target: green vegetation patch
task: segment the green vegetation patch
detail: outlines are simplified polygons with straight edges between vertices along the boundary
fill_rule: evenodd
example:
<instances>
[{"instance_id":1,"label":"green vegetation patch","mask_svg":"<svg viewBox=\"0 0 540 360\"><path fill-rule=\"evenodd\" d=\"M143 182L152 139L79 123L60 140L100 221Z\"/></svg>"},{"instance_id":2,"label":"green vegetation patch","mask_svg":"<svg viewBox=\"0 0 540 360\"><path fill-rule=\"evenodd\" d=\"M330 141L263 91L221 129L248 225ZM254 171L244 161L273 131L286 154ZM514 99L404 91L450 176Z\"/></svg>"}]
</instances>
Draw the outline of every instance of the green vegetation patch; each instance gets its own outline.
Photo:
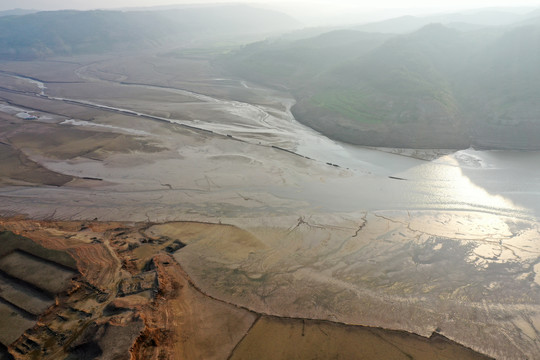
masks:
<instances>
[{"instance_id":1,"label":"green vegetation patch","mask_svg":"<svg viewBox=\"0 0 540 360\"><path fill-rule=\"evenodd\" d=\"M316 106L339 114L350 119L363 123L381 123L385 118L384 113L371 101L372 95L364 91L354 90L347 91L335 89L321 92L318 93L311 98L311 102Z\"/></svg>"}]
</instances>

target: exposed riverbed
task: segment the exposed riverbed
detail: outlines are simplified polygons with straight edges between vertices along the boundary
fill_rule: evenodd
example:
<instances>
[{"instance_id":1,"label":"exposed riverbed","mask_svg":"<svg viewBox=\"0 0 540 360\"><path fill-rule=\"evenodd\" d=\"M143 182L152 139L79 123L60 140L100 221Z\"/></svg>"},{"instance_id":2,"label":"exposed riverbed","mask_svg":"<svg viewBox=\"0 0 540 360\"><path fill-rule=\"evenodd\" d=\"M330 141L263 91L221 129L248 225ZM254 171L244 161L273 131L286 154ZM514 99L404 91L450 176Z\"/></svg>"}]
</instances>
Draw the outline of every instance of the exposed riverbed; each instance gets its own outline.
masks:
<instances>
[{"instance_id":1,"label":"exposed riverbed","mask_svg":"<svg viewBox=\"0 0 540 360\"><path fill-rule=\"evenodd\" d=\"M40 110L49 120L20 120L50 125L50 119L63 114L54 125L58 132L73 127L89 131L125 134L162 150L103 151L97 156L51 156L46 142L39 148L20 136L12 140L34 161L57 173L99 181L78 181L61 187L15 186L0 188L0 210L5 214L20 213L39 218L57 218L144 221L191 220L230 223L250 232L257 239L252 243L239 243L234 239L198 239L175 255L200 287L213 296L269 314L320 319L405 330L427 336L437 328L452 339L497 358L531 358L540 353L540 286L537 272L540 250L537 216L540 210L540 152L525 152L461 150L427 160L335 142L295 121L289 110L295 102L288 95L243 82L229 81L217 86L214 75L168 84L159 77L128 72L118 80L106 75L122 69L105 62L74 68L82 83L62 84L39 82L37 74L29 74L27 86L35 86L34 93L1 93L12 98L9 106L28 112L35 111L24 106L33 98L43 101ZM80 110L80 118L62 108L67 105Z\"/></svg>"}]
</instances>

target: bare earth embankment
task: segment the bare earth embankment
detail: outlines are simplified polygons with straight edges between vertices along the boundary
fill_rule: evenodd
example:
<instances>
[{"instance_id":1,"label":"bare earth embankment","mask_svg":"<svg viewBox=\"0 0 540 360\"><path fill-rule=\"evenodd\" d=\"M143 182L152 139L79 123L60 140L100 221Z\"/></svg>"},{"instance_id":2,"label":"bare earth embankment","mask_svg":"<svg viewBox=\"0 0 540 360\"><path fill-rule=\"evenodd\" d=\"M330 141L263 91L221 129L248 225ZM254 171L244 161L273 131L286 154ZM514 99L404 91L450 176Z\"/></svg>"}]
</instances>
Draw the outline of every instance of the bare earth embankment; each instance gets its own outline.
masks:
<instances>
[{"instance_id":1,"label":"bare earth embankment","mask_svg":"<svg viewBox=\"0 0 540 360\"><path fill-rule=\"evenodd\" d=\"M91 358L100 355L104 358L160 359L239 359L266 358L273 359L335 357L366 359L386 357L409 359L429 359L444 358L481 359L485 357L436 334L429 339L402 332L310 320L283 318L265 315L210 297L195 286L190 278L170 253L183 250L184 245L179 239L152 235L156 232L150 224L33 221L20 219L3 219L0 225L4 244L9 243L13 249L0 259L0 268L10 273L7 281L19 290L18 298L2 292L2 304L11 315L1 318L2 342L16 358ZM165 225L170 229L197 237L223 231L244 238L243 231L232 226L195 223L174 223ZM33 314L33 320L26 317L33 304L37 304L45 294L55 299ZM38 262L47 271L37 271L31 267ZM44 294L33 292L27 288L40 289ZM75 268L61 264L67 262Z\"/></svg>"}]
</instances>

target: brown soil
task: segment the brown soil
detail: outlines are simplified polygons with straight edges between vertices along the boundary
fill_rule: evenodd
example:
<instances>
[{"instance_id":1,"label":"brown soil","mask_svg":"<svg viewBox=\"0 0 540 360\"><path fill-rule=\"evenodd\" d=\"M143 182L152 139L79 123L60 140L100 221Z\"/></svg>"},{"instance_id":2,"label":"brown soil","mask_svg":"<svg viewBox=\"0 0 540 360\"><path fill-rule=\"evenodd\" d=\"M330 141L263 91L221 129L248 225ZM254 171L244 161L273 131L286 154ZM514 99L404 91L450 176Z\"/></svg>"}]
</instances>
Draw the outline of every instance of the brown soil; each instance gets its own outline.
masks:
<instances>
[{"instance_id":1,"label":"brown soil","mask_svg":"<svg viewBox=\"0 0 540 360\"><path fill-rule=\"evenodd\" d=\"M97 160L103 160L113 153L144 152L158 152L164 149L134 136L80 129L74 127L22 120L8 114L0 113L0 185L40 185L61 186L73 181L76 177L58 173L46 168L30 158L36 155L40 157L46 156L52 159L67 160L82 157Z\"/></svg>"},{"instance_id":2,"label":"brown soil","mask_svg":"<svg viewBox=\"0 0 540 360\"><path fill-rule=\"evenodd\" d=\"M81 276L74 280L69 291L56 297L55 304L39 317L37 324L30 329L35 320L20 317L19 326L12 330L6 340L10 352L18 359L38 358L49 359L79 359L84 354L93 354L102 358L161 359L225 359L258 317L254 313L208 298L190 284L186 274L168 252L179 246L171 239L146 237L143 232L148 226L144 224L81 222L59 222L31 221L19 219L1 219L0 230L13 232L21 239L32 240L40 247L55 249L56 253L46 254L47 262L53 262L56 255L59 261L66 262L60 254L70 253ZM147 247L146 256L134 256L135 250L142 246ZM62 270L65 265L57 264ZM25 244L24 249L32 248Z\"/></svg>"},{"instance_id":3,"label":"brown soil","mask_svg":"<svg viewBox=\"0 0 540 360\"><path fill-rule=\"evenodd\" d=\"M156 152L164 149L149 144L145 141L139 141L133 136L118 134L119 133L87 131L68 126L63 127L53 126L46 124L34 123L23 131L15 133L9 137L9 141L17 148L32 152L36 152L57 159L71 159L77 157L83 157L95 159L104 159L108 154L115 153L124 153L133 151Z\"/></svg>"},{"instance_id":4,"label":"brown soil","mask_svg":"<svg viewBox=\"0 0 540 360\"><path fill-rule=\"evenodd\" d=\"M56 186L63 185L74 179L73 177L53 172L47 169L35 162L30 160L25 154L9 145L0 143L0 185L40 184Z\"/></svg>"},{"instance_id":5,"label":"brown soil","mask_svg":"<svg viewBox=\"0 0 540 360\"><path fill-rule=\"evenodd\" d=\"M39 221L11 218L0 220L1 241L7 245L3 257L29 253L55 269L65 271L75 267L80 275L73 279L67 290L56 295L54 303L35 320L19 316L18 328L7 329L3 341L15 359L91 359L97 357L104 359L291 359L369 359L373 358L418 359L485 359L480 355L437 334L430 339L402 332L305 319L291 319L266 316L208 296L196 286L171 254L194 242L217 241L224 236L232 237L238 249L260 246L259 241L251 234L233 226L186 222L164 224ZM3 304L0 311L9 315L10 305ZM20 259L7 258L11 261L26 262L23 255ZM26 306L22 301L14 306ZM11 277L20 276L15 270Z\"/></svg>"},{"instance_id":6,"label":"brown soil","mask_svg":"<svg viewBox=\"0 0 540 360\"><path fill-rule=\"evenodd\" d=\"M287 319L268 317L262 317L239 345L230 360L251 359L270 359L274 360L285 359L355 359L359 360L382 359L425 360L448 359L490 359L445 338L441 335L435 334L429 339L417 335L377 328L347 326L328 322L297 319Z\"/></svg>"}]
</instances>

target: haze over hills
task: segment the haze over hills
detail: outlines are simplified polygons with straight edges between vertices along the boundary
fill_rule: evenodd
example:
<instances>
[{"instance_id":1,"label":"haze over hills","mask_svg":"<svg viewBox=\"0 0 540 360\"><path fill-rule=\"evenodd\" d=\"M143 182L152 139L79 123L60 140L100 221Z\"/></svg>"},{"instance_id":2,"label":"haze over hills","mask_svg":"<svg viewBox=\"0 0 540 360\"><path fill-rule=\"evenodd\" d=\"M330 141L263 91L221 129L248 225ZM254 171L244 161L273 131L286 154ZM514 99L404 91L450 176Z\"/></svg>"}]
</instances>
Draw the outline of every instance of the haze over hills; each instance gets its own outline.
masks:
<instances>
[{"instance_id":1,"label":"haze over hills","mask_svg":"<svg viewBox=\"0 0 540 360\"><path fill-rule=\"evenodd\" d=\"M540 14L482 12L442 15L437 19L409 18L414 28L396 30L403 17L374 25L378 31L359 31L360 17L353 25L306 28L284 13L235 5L121 9L125 6L154 5L176 0L17 0L65 10L0 16L0 359L86 359L203 360L270 359L484 359L515 360L538 359L540 347L540 151L519 151L540 148ZM317 14L368 4L349 0L291 0L286 2ZM456 0L437 4L442 9L486 0ZM118 10L68 10L102 5ZM397 0L379 0L375 6L396 5Z\"/></svg>"},{"instance_id":2,"label":"haze over hills","mask_svg":"<svg viewBox=\"0 0 540 360\"><path fill-rule=\"evenodd\" d=\"M292 111L300 121L334 138L356 144L378 146L462 148L472 146L495 148L537 149L536 137L540 132L540 107L535 101L540 91L536 85L540 77L539 38L540 18L537 11L490 9L424 17L403 17L352 28L325 32L320 29L306 30L248 45L216 61L224 69L240 77L268 85L289 88L298 101ZM54 11L0 17L0 60L29 60L57 56L102 53L113 51L180 47L211 46L220 42L244 42L270 34L298 29L302 26L294 19L282 13L240 5L214 5L132 11ZM443 24L425 24L434 20Z\"/></svg>"},{"instance_id":3,"label":"haze over hills","mask_svg":"<svg viewBox=\"0 0 540 360\"><path fill-rule=\"evenodd\" d=\"M31 14L39 11L35 10L23 9L13 9L11 10L0 11L0 17L6 16L23 15Z\"/></svg>"},{"instance_id":4,"label":"haze over hills","mask_svg":"<svg viewBox=\"0 0 540 360\"><path fill-rule=\"evenodd\" d=\"M535 101L538 95L539 63L540 18L537 12L488 10L424 17L402 17L359 27L330 31L322 29L305 30L251 44L215 61L220 67L240 77L268 85L289 88L298 101L292 111L300 121L336 139L362 145L378 146L462 148L472 146L494 148L537 148L536 137L540 132L540 108ZM28 60L59 56L101 53L113 51L182 47L211 46L220 42L245 42L272 34L301 28L299 23L283 13L240 5L223 5L128 11L54 11L0 17L0 60ZM426 26L412 32L399 34L422 25ZM445 24L424 24L437 19Z\"/></svg>"},{"instance_id":5,"label":"haze over hills","mask_svg":"<svg viewBox=\"0 0 540 360\"><path fill-rule=\"evenodd\" d=\"M371 32L377 32L398 34L402 34L418 30L422 27L434 23L440 23L446 26L463 30L469 30L489 26L503 26L527 20L538 16L537 12L529 8L488 8L451 13L437 14L425 16L418 16L406 15L360 25L355 27L356 30Z\"/></svg>"},{"instance_id":6,"label":"haze over hills","mask_svg":"<svg viewBox=\"0 0 540 360\"><path fill-rule=\"evenodd\" d=\"M102 10L88 11L55 11L34 13L21 16L10 16L0 17L0 59L8 59L29 60L39 58L90 53L100 53L115 50L138 49L166 44L178 46L208 40L217 41L231 38L235 40L247 39L251 36L289 30L299 27L299 23L287 15L275 11L263 10L243 5L187 8L157 11L106 11Z\"/></svg>"},{"instance_id":7,"label":"haze over hills","mask_svg":"<svg viewBox=\"0 0 540 360\"><path fill-rule=\"evenodd\" d=\"M439 24L428 25L413 33L401 35L386 35L356 31L339 31L304 40L292 41L269 41L246 47L222 60L226 67L240 76L271 85L288 87L299 101L292 111L300 121L336 139L363 145L384 146L464 148L468 146L522 149L538 148L537 137L540 133L540 106L536 100L540 94L537 84L540 79L540 21L536 19L503 27L486 27L472 31L461 31Z\"/></svg>"}]
</instances>

